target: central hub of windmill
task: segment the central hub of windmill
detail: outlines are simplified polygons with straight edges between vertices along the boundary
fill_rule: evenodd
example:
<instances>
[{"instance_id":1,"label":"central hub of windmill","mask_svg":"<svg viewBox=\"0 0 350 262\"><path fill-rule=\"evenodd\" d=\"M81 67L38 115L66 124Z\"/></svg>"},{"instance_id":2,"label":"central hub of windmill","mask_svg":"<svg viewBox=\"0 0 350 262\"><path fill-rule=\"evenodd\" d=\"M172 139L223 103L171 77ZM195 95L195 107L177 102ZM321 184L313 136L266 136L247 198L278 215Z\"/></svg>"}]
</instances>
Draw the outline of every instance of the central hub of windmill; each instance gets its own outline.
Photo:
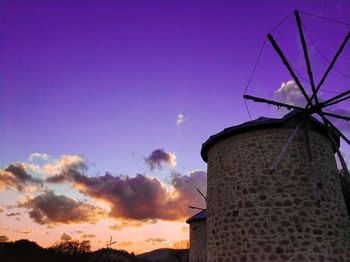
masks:
<instances>
[{"instance_id":1,"label":"central hub of windmill","mask_svg":"<svg viewBox=\"0 0 350 262\"><path fill-rule=\"evenodd\" d=\"M202 146L201 154L204 161L208 163L207 208L207 262L228 261L337 261L343 258L350 258L350 235L350 222L346 209L340 183L336 161L334 155L335 151L328 136L327 128L315 118L309 117L296 133L273 174L269 172L272 166L300 119L300 112L293 111L282 119L261 118L230 128L210 137ZM312 164L309 160L304 127L308 129L308 136L312 158ZM332 133L332 138L339 148L339 137Z\"/></svg>"}]
</instances>

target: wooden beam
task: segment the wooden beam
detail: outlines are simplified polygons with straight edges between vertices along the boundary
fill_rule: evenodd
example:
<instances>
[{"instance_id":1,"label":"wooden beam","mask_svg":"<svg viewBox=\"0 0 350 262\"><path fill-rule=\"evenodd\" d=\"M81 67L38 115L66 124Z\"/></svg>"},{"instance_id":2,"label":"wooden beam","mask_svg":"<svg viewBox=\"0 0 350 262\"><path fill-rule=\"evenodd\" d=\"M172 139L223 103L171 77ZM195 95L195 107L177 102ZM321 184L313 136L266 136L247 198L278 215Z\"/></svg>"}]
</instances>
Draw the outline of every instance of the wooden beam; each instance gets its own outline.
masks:
<instances>
[{"instance_id":1,"label":"wooden beam","mask_svg":"<svg viewBox=\"0 0 350 262\"><path fill-rule=\"evenodd\" d=\"M306 109L292 105L287 104L279 102L266 99L252 96L248 95L243 95L244 99L252 100L252 101L260 103L264 103L273 105L279 107L284 107L288 109L289 110L296 109L304 111Z\"/></svg>"},{"instance_id":2,"label":"wooden beam","mask_svg":"<svg viewBox=\"0 0 350 262\"><path fill-rule=\"evenodd\" d=\"M274 48L280 57L282 61L287 68L289 72L292 76L294 80L304 96L308 103L308 104L312 105L312 103L310 99L304 89L301 83L296 75L292 69L289 63L284 55L282 51L275 40L271 34L267 34L269 35L267 36L271 43Z\"/></svg>"},{"instance_id":3,"label":"wooden beam","mask_svg":"<svg viewBox=\"0 0 350 262\"><path fill-rule=\"evenodd\" d=\"M350 94L350 90L347 90L347 91L340 93L342 94L337 95L334 97L323 102L322 103L322 108L326 107L332 104L337 103L336 101L338 101L338 99L342 98L347 95ZM347 98L349 98L348 96Z\"/></svg>"},{"instance_id":4,"label":"wooden beam","mask_svg":"<svg viewBox=\"0 0 350 262\"><path fill-rule=\"evenodd\" d=\"M279 164L287 150L289 146L293 140L298 131L300 126L300 122L299 122L295 129L294 129L287 142L284 146L282 150L278 156L277 157L270 171L270 174L273 174L277 169Z\"/></svg>"},{"instance_id":5,"label":"wooden beam","mask_svg":"<svg viewBox=\"0 0 350 262\"><path fill-rule=\"evenodd\" d=\"M337 104L343 101L350 99L350 95L347 96L332 102L326 105L327 106L334 105L332 104Z\"/></svg>"},{"instance_id":6,"label":"wooden beam","mask_svg":"<svg viewBox=\"0 0 350 262\"><path fill-rule=\"evenodd\" d=\"M350 140L336 127L324 116L322 112L318 112L319 116L320 115L324 122L328 124L335 132L335 133L341 137L346 142L350 145Z\"/></svg>"},{"instance_id":7,"label":"wooden beam","mask_svg":"<svg viewBox=\"0 0 350 262\"><path fill-rule=\"evenodd\" d=\"M343 50L346 44L350 37L350 32L348 32L345 38L342 43L337 52L333 58L329 66L326 71L321 80L317 86L316 89L316 93L311 96L311 100L316 96L318 91L322 85L328 75L330 71L334 65L340 54ZM306 107L307 108L313 104L309 103L308 104Z\"/></svg>"},{"instance_id":8,"label":"wooden beam","mask_svg":"<svg viewBox=\"0 0 350 262\"><path fill-rule=\"evenodd\" d=\"M323 116L325 115L320 114L321 118L322 118L324 123L327 128L328 132L328 136L330 140L334 151L336 151L338 157L341 163L343 171L344 171L347 180L350 184L350 174L345 161L337 145L332 136L330 127L331 127L341 134L343 134L325 117Z\"/></svg>"},{"instance_id":9,"label":"wooden beam","mask_svg":"<svg viewBox=\"0 0 350 262\"><path fill-rule=\"evenodd\" d=\"M344 116L331 113L325 112L323 112L323 114L328 116L340 119L347 121L350 121L350 117L348 117Z\"/></svg>"},{"instance_id":10,"label":"wooden beam","mask_svg":"<svg viewBox=\"0 0 350 262\"><path fill-rule=\"evenodd\" d=\"M206 202L207 200L207 199L205 195L197 188L196 189L201 196L205 199Z\"/></svg>"},{"instance_id":11,"label":"wooden beam","mask_svg":"<svg viewBox=\"0 0 350 262\"><path fill-rule=\"evenodd\" d=\"M191 206L187 206L192 209L202 210L202 211L206 209L202 208Z\"/></svg>"},{"instance_id":12,"label":"wooden beam","mask_svg":"<svg viewBox=\"0 0 350 262\"><path fill-rule=\"evenodd\" d=\"M318 103L318 98L317 98L315 85L312 71L311 66L310 60L309 58L308 51L304 35L302 27L301 19L300 18L298 10L294 11L294 15L295 15L298 28L301 41L303 49L305 59L307 67L308 74L309 76L310 82L315 100L316 106Z\"/></svg>"}]
</instances>

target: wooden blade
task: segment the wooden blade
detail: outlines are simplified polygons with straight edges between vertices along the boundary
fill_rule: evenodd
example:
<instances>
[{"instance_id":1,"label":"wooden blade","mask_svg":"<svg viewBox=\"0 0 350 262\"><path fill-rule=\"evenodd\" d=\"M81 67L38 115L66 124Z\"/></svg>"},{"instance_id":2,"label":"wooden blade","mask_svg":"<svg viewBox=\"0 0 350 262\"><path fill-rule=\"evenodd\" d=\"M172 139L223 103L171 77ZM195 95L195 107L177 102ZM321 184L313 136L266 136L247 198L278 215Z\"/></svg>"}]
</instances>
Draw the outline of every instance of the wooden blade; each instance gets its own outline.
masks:
<instances>
[{"instance_id":1,"label":"wooden blade","mask_svg":"<svg viewBox=\"0 0 350 262\"><path fill-rule=\"evenodd\" d=\"M301 83L296 75L292 69L289 63L278 45L271 34L268 34L268 38L272 44L274 48L280 57L282 61L287 68L289 72L292 76L294 80L304 96L308 103L308 104L312 105L312 103L310 99L304 89Z\"/></svg>"},{"instance_id":2,"label":"wooden blade","mask_svg":"<svg viewBox=\"0 0 350 262\"><path fill-rule=\"evenodd\" d=\"M270 171L270 174L272 174L276 171L279 164L287 150L293 139L297 133L299 129L300 125L300 122L299 122L295 129L294 129L287 142L284 146L282 150L278 156L277 157Z\"/></svg>"},{"instance_id":3,"label":"wooden blade","mask_svg":"<svg viewBox=\"0 0 350 262\"><path fill-rule=\"evenodd\" d=\"M279 107L284 107L288 109L289 110L295 109L304 110L304 108L299 107L292 105L287 104L279 102L266 99L252 96L248 95L246 95L242 96L246 99L251 100L255 102L264 103L270 104Z\"/></svg>"},{"instance_id":4,"label":"wooden blade","mask_svg":"<svg viewBox=\"0 0 350 262\"><path fill-rule=\"evenodd\" d=\"M329 103L334 101L345 96L346 95L350 94L350 90L348 90L346 91L341 93L330 99L323 102L322 101L322 106L324 107L328 105Z\"/></svg>"},{"instance_id":5,"label":"wooden blade","mask_svg":"<svg viewBox=\"0 0 350 262\"><path fill-rule=\"evenodd\" d=\"M328 116L344 120L349 121L350 121L350 117L343 116L331 113L325 112L323 112L323 114Z\"/></svg>"},{"instance_id":6,"label":"wooden blade","mask_svg":"<svg viewBox=\"0 0 350 262\"><path fill-rule=\"evenodd\" d=\"M341 163L344 174L348 183L350 183L350 176L349 169L348 171L347 165L339 149L337 151L337 155Z\"/></svg>"},{"instance_id":7,"label":"wooden blade","mask_svg":"<svg viewBox=\"0 0 350 262\"><path fill-rule=\"evenodd\" d=\"M205 209L197 207L192 206L188 206L189 208L194 209L203 210L201 211L205 210Z\"/></svg>"},{"instance_id":8,"label":"wooden blade","mask_svg":"<svg viewBox=\"0 0 350 262\"><path fill-rule=\"evenodd\" d=\"M197 188L196 189L201 196L205 199L206 202L207 200L207 199L205 195Z\"/></svg>"},{"instance_id":9,"label":"wooden blade","mask_svg":"<svg viewBox=\"0 0 350 262\"><path fill-rule=\"evenodd\" d=\"M316 93L312 95L311 100L316 96L318 91L322 85L328 75L330 71L334 65L340 54L343 50L346 44L350 37L350 32L348 32L345 38L342 43L333 59L330 64L326 71L321 80L317 86L316 89ZM306 106L307 109L310 105L311 107L311 103Z\"/></svg>"},{"instance_id":10,"label":"wooden blade","mask_svg":"<svg viewBox=\"0 0 350 262\"><path fill-rule=\"evenodd\" d=\"M309 57L306 43L302 27L301 19L300 18L299 13L297 10L293 12L295 15L301 41L304 53L305 61L306 61L307 69L312 89L316 104L318 104L318 99L316 95L316 90L314 80Z\"/></svg>"},{"instance_id":11,"label":"wooden blade","mask_svg":"<svg viewBox=\"0 0 350 262\"><path fill-rule=\"evenodd\" d=\"M343 138L343 140L347 142L350 146L350 140L336 127L322 114L322 112L320 113L319 114L325 123L329 124L327 125L329 126L333 129L336 134Z\"/></svg>"},{"instance_id":12,"label":"wooden blade","mask_svg":"<svg viewBox=\"0 0 350 262\"><path fill-rule=\"evenodd\" d=\"M326 105L327 106L334 105L332 104L337 104L343 101L350 99L350 95L348 96L347 96L332 102Z\"/></svg>"},{"instance_id":13,"label":"wooden blade","mask_svg":"<svg viewBox=\"0 0 350 262\"><path fill-rule=\"evenodd\" d=\"M320 200L320 196L319 191L317 186L318 182L316 178L315 169L312 154L311 149L310 138L308 130L307 123L305 118L303 118L302 121L304 127L305 141L305 146L307 153L310 166L312 185L314 192L315 198L318 202Z\"/></svg>"},{"instance_id":14,"label":"wooden blade","mask_svg":"<svg viewBox=\"0 0 350 262\"><path fill-rule=\"evenodd\" d=\"M319 114L323 120L324 123L327 128L328 132L328 136L332 144L333 150L336 151L338 157L340 161L345 175L348 182L350 182L350 176L349 171L347 167L346 163L337 145L333 138L331 132L332 134L331 127L337 132L337 133L342 134L328 119L321 114Z\"/></svg>"}]
</instances>

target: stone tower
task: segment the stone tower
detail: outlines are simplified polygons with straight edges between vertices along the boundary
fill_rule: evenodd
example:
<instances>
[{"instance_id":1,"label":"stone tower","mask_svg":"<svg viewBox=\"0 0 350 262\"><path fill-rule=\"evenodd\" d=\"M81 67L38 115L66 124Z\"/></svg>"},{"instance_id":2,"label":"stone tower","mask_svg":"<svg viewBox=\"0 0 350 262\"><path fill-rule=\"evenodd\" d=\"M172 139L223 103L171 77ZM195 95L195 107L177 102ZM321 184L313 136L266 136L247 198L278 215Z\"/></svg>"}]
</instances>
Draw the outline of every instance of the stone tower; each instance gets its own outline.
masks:
<instances>
[{"instance_id":1,"label":"stone tower","mask_svg":"<svg viewBox=\"0 0 350 262\"><path fill-rule=\"evenodd\" d=\"M287 141L298 120L298 113L294 111L281 119L262 118L229 128L211 137L203 144L201 155L208 165L207 222L207 262L260 261L350 261L350 221L346 210L333 149L325 128L320 122L310 116L307 121L314 166L313 172L307 156L304 130L300 129L294 138L275 173L269 175L269 169ZM339 137L333 135L335 140L339 147Z\"/></svg>"},{"instance_id":2,"label":"stone tower","mask_svg":"<svg viewBox=\"0 0 350 262\"><path fill-rule=\"evenodd\" d=\"M190 243L189 262L206 262L207 260L207 224L206 222L207 214L206 210L202 210L190 218L185 221L189 224L190 232Z\"/></svg>"}]
</instances>

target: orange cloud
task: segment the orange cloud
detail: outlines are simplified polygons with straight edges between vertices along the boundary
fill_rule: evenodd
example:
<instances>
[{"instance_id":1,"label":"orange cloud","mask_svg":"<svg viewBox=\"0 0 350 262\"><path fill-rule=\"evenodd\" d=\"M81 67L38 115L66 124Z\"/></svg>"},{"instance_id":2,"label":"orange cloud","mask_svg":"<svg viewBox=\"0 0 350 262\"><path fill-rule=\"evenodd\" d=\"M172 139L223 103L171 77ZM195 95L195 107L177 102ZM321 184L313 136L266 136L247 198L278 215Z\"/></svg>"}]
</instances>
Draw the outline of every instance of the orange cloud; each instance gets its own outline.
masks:
<instances>
[{"instance_id":1,"label":"orange cloud","mask_svg":"<svg viewBox=\"0 0 350 262\"><path fill-rule=\"evenodd\" d=\"M159 238L159 237L157 238L149 238L145 240L145 243L148 244L155 245L160 244L169 243L170 241L164 238Z\"/></svg>"},{"instance_id":2,"label":"orange cloud","mask_svg":"<svg viewBox=\"0 0 350 262\"><path fill-rule=\"evenodd\" d=\"M94 238L97 236L93 234L84 234L82 235L81 236L82 239L90 238Z\"/></svg>"}]
</instances>

